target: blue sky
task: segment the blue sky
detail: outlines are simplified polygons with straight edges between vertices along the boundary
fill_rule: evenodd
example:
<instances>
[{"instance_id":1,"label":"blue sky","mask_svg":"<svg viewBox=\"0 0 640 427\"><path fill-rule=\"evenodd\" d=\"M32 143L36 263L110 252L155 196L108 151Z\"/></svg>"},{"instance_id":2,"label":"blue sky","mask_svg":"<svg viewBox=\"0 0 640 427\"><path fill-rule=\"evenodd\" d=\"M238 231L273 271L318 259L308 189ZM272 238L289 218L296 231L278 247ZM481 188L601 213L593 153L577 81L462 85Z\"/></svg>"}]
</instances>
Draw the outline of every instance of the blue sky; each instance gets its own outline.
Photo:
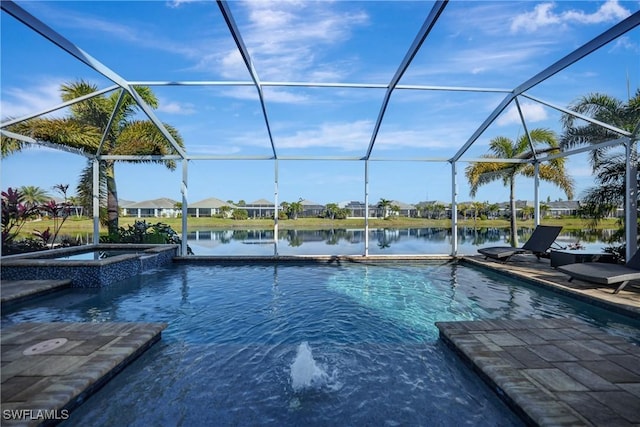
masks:
<instances>
[{"instance_id":1,"label":"blue sky","mask_svg":"<svg viewBox=\"0 0 640 427\"><path fill-rule=\"evenodd\" d=\"M301 82L388 85L431 9L433 2L332 1L314 2L305 1L249 2L232 1L228 3L261 82ZM451 1L404 75L399 84L510 90L639 9L639 1L520 2ZM215 2L167 1L112 2L21 1L16 3L128 81L227 81L247 82L251 80ZM450 159L503 99L505 93L396 89L392 94L369 164L369 195L371 204L383 198L415 203L424 200L451 201L451 164L401 159ZM306 158L359 158L365 156L385 93L384 89L264 86L264 98L278 157ZM272 151L255 87L226 85L222 86L152 86L160 102L156 115L179 130L190 155L240 157L272 155ZM113 83L3 12L1 16L1 117L19 117L60 105L59 85L83 79L103 88ZM636 28L529 91L531 95L563 108L587 93L602 92L623 100L640 85L640 30ZM279 201L295 201L302 198L324 203L364 199L364 161L280 160L277 166ZM193 160L189 162L188 201L195 202L208 197L251 201L261 198L274 200L274 161L238 160ZM47 149L31 148L2 160L1 188L31 185L49 189L60 182L75 187L85 159ZM134 165L119 163L116 167L119 198L136 201L164 197L181 200L181 167L172 172L159 165ZM471 159L486 153L489 141L497 135L517 139L524 131L514 106L510 106L462 157ZM528 127L561 131L558 112L529 100L520 100ZM566 165L576 184L576 196L594 184L585 154L569 158ZM509 191L499 182L481 188L474 200L495 202L508 200ZM462 162L458 168L458 200L471 200ZM533 180L522 179L517 182L517 198L533 200ZM540 192L541 199L567 199L561 191L543 182Z\"/></svg>"}]
</instances>

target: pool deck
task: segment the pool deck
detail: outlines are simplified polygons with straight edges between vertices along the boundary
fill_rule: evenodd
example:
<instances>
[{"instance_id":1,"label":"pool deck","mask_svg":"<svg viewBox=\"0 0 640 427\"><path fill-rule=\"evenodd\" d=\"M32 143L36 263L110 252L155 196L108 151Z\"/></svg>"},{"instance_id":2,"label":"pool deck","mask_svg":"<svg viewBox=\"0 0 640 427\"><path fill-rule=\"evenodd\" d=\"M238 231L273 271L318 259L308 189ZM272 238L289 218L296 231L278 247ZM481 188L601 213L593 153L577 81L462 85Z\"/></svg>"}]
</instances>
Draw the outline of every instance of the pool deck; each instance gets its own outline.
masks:
<instances>
[{"instance_id":1,"label":"pool deck","mask_svg":"<svg viewBox=\"0 0 640 427\"><path fill-rule=\"evenodd\" d=\"M524 319L497 321L445 322L437 324L442 339L472 367L528 424L544 426L584 425L589 426L631 425L640 426L640 347L592 328L587 325L567 320ZM3 414L2 425L40 425L44 419L31 420L39 410L54 410L53 415L64 416L63 410L72 410L131 361L159 339L165 324L112 323L26 323L4 327L2 331L2 409L26 409L21 414L23 420L7 420ZM462 262L528 281L563 294L567 294L640 320L640 283L630 283L621 293L613 294L613 287L600 286L577 280L568 283L569 277L550 267L549 259L539 260L533 256L517 255L509 263L500 263L477 256L463 256ZM69 286L59 281L1 281L2 308ZM277 261L310 262L372 262L404 259L400 257L291 257ZM59 348L42 354L26 356L21 352L35 344L56 338L67 338L68 342ZM434 258L413 256L405 258L414 261Z\"/></svg>"},{"instance_id":2,"label":"pool deck","mask_svg":"<svg viewBox=\"0 0 640 427\"><path fill-rule=\"evenodd\" d=\"M160 339L162 330L168 325L161 323L22 323L3 327L1 339L1 405L3 426L30 426L55 424L67 418L70 412L138 356Z\"/></svg>"},{"instance_id":3,"label":"pool deck","mask_svg":"<svg viewBox=\"0 0 640 427\"><path fill-rule=\"evenodd\" d=\"M640 347L632 344L620 337L611 336L583 323L562 319L548 320L507 320L448 322L437 323L441 338L457 352L512 408L528 425L551 426L627 426L640 425Z\"/></svg>"},{"instance_id":4,"label":"pool deck","mask_svg":"<svg viewBox=\"0 0 640 427\"><path fill-rule=\"evenodd\" d=\"M65 280L26 280L4 281L0 281L0 300L1 308L5 309L25 301L63 289L71 287L71 279Z\"/></svg>"}]
</instances>

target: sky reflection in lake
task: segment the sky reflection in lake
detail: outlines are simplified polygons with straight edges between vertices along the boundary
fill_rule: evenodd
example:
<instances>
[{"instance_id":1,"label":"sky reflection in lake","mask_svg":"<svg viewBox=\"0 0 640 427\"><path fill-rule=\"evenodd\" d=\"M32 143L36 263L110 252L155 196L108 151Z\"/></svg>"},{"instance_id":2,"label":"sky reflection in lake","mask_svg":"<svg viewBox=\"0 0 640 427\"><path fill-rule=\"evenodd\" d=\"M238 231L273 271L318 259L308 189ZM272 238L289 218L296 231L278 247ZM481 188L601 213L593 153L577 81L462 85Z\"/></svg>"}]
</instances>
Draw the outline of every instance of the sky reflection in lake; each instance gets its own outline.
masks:
<instances>
[{"instance_id":1,"label":"sky reflection in lake","mask_svg":"<svg viewBox=\"0 0 640 427\"><path fill-rule=\"evenodd\" d=\"M278 230L277 251L279 255L360 255L364 253L365 243L365 229L331 229L327 230ZM451 250L451 230L447 228L370 228L369 233L369 255L426 254L449 254ZM201 230L188 233L187 242L196 255L239 255L267 256L275 254L276 244L273 230ZM458 254L476 254L479 247L509 245L507 229L487 228L479 229L468 227L458 229ZM605 240L614 230L600 230L596 233L573 230L562 232L557 241L559 249L578 242L587 250L599 252L606 245ZM532 229L520 228L519 233L520 245L527 241Z\"/></svg>"}]
</instances>

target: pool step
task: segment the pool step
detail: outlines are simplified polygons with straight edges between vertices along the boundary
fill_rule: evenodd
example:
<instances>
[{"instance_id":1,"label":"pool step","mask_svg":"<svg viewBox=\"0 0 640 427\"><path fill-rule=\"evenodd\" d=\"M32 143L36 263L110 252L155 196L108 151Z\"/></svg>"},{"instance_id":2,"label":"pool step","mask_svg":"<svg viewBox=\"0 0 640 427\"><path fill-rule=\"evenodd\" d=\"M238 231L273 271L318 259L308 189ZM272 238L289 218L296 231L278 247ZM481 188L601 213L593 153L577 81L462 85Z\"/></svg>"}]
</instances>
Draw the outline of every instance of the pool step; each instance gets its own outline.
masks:
<instances>
[{"instance_id":1,"label":"pool step","mask_svg":"<svg viewBox=\"0 0 640 427\"><path fill-rule=\"evenodd\" d=\"M65 280L6 280L0 281L0 301L2 309L8 308L12 305L24 302L30 299L70 287L72 282L69 278Z\"/></svg>"},{"instance_id":2,"label":"pool step","mask_svg":"<svg viewBox=\"0 0 640 427\"><path fill-rule=\"evenodd\" d=\"M2 391L1 406L3 417L2 426L34 426L54 424L67 419L72 411L126 366L143 353L161 338L161 332L167 327L166 323L78 323L57 322L53 323L21 323L3 327L1 339L2 379Z\"/></svg>"}]
</instances>

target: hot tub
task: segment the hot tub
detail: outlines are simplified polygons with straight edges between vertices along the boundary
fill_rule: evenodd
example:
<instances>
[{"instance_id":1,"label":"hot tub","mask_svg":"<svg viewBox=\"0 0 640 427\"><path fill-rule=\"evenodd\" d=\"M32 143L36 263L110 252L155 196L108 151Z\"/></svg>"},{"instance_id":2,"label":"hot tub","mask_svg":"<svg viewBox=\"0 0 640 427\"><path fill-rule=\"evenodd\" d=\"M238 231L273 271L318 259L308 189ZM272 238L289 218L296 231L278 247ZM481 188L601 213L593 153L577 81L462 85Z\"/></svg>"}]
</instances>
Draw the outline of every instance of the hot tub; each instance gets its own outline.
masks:
<instances>
[{"instance_id":1,"label":"hot tub","mask_svg":"<svg viewBox=\"0 0 640 427\"><path fill-rule=\"evenodd\" d=\"M78 247L58 249L2 257L2 267L0 274L1 280L57 280L72 279L72 287L103 287L115 282L126 279L146 271L166 265L171 263L178 250L179 245L148 245L126 244L100 244Z\"/></svg>"}]
</instances>

